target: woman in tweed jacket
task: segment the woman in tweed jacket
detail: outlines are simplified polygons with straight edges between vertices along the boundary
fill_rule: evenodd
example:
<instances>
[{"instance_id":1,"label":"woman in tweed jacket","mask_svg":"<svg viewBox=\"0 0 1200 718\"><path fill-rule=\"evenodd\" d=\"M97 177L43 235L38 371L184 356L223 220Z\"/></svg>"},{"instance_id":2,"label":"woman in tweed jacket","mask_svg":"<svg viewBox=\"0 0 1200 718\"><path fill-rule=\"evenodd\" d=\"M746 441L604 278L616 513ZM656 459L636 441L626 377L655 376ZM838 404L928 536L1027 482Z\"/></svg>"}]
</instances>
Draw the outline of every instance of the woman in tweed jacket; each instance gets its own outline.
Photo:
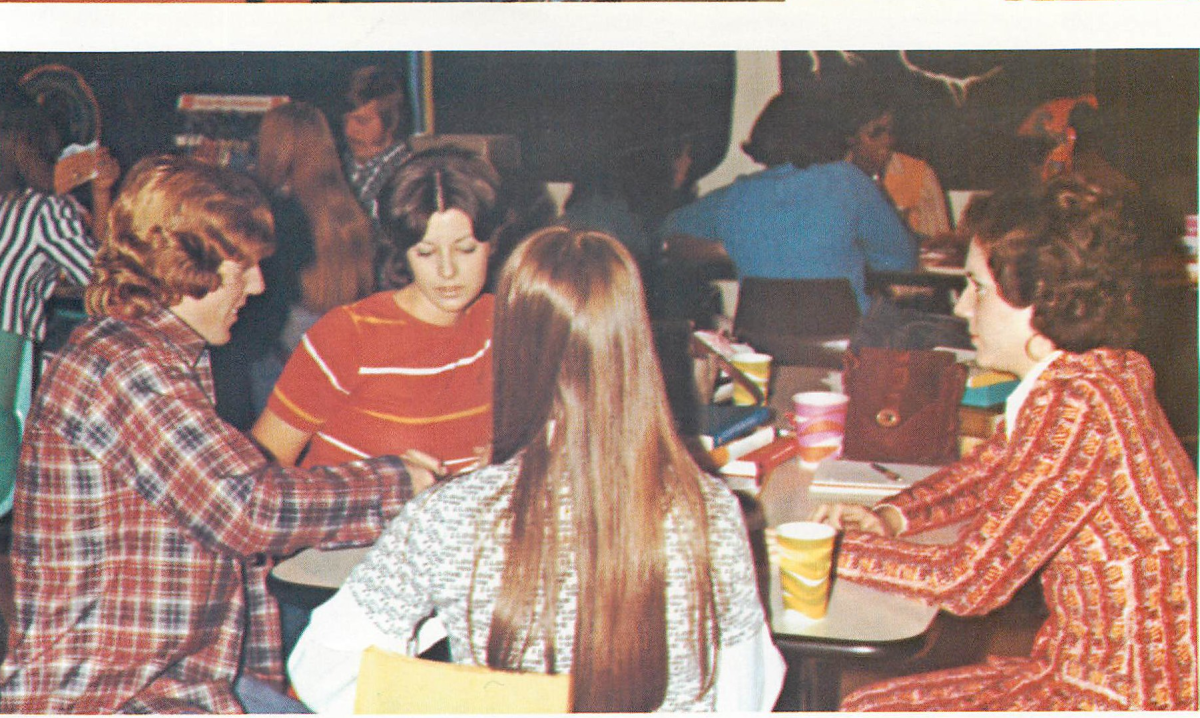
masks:
<instances>
[{"instance_id":1,"label":"woman in tweed jacket","mask_svg":"<svg viewBox=\"0 0 1200 718\"><path fill-rule=\"evenodd\" d=\"M1010 371L1022 377L995 435L971 455L871 510L847 506L822 507L817 517L847 529L836 569L841 578L926 600L958 615L980 615L1001 606L1038 571L1049 617L1037 634L1030 657L993 657L983 664L900 678L863 688L845 698L845 710L1195 710L1197 706L1196 628L1196 472L1155 398L1152 373L1146 359L1128 348L1137 326L1138 239L1114 200L1069 177L1033 191L995 196L972 217L972 242L967 261L968 286L955 311L968 320L980 366ZM963 521L957 542L942 546L921 545L896 537Z\"/></svg>"}]
</instances>

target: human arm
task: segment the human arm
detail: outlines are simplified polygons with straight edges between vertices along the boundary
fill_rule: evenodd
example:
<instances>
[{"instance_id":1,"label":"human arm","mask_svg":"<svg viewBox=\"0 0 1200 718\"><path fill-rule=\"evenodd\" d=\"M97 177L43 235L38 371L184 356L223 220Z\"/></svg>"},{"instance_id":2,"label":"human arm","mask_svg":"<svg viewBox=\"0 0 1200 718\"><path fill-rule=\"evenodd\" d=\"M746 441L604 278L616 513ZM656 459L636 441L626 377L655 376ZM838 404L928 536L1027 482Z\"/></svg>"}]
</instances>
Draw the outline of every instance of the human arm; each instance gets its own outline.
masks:
<instances>
[{"instance_id":1,"label":"human arm","mask_svg":"<svg viewBox=\"0 0 1200 718\"><path fill-rule=\"evenodd\" d=\"M716 692L714 709L717 713L734 712L768 712L772 710L782 688L786 666L781 654L771 640L769 628L764 621L756 632L748 638L721 650L717 670Z\"/></svg>"},{"instance_id":2,"label":"human arm","mask_svg":"<svg viewBox=\"0 0 1200 718\"><path fill-rule=\"evenodd\" d=\"M883 536L897 536L905 530L905 519L896 507L885 504L870 508L859 505L835 503L819 505L810 518L811 521L825 523L838 530L856 530Z\"/></svg>"},{"instance_id":3,"label":"human arm","mask_svg":"<svg viewBox=\"0 0 1200 718\"><path fill-rule=\"evenodd\" d=\"M289 680L299 699L315 712L348 715L354 712L355 693L363 652L372 645L400 653L406 653L406 643L384 633L372 621L350 590L343 587L331 598L312 612L309 622L290 655L287 664Z\"/></svg>"},{"instance_id":4,"label":"human arm","mask_svg":"<svg viewBox=\"0 0 1200 718\"><path fill-rule=\"evenodd\" d=\"M721 623L721 641L717 656L717 677L714 689L714 706L717 711L771 711L781 690L785 668L782 657L772 641L758 591L757 575L739 502L730 496L719 495L710 487L709 508L711 559L714 573L718 613Z\"/></svg>"},{"instance_id":5,"label":"human arm","mask_svg":"<svg viewBox=\"0 0 1200 718\"><path fill-rule=\"evenodd\" d=\"M141 351L122 357L110 366L75 438L82 449L92 455L104 470L170 518L179 528L210 550L247 559L261 555L284 555L312 545L334 546L370 542L415 490L400 459L389 457L312 470L287 469L267 461L245 436L218 418L197 374L170 354Z\"/></svg>"},{"instance_id":6,"label":"human arm","mask_svg":"<svg viewBox=\"0 0 1200 718\"><path fill-rule=\"evenodd\" d=\"M910 224L914 232L925 237L933 237L948 233L950 229L945 193L933 169L927 163L919 162L920 181L917 205L911 209Z\"/></svg>"},{"instance_id":7,"label":"human arm","mask_svg":"<svg viewBox=\"0 0 1200 718\"><path fill-rule=\"evenodd\" d=\"M288 662L289 678L300 699L317 712L347 713L352 709L362 655L372 645L401 654L420 652L423 647L440 636L426 637L426 630L440 628L440 622L421 620L432 611L429 588L422 580L436 572L437 553L445 544L427 542L425 530L431 526L421 516L420 506L428 502L427 494L408 505L395 520L334 597L314 611ZM422 628L415 646L411 639L418 624Z\"/></svg>"},{"instance_id":8,"label":"human arm","mask_svg":"<svg viewBox=\"0 0 1200 718\"><path fill-rule=\"evenodd\" d=\"M278 463L285 466L294 466L304 448L312 437L312 432L304 431L289 424L282 419L270 408L266 408L251 429L251 437Z\"/></svg>"},{"instance_id":9,"label":"human arm","mask_svg":"<svg viewBox=\"0 0 1200 718\"><path fill-rule=\"evenodd\" d=\"M92 262L99 245L88 228L86 220L86 211L73 197L46 195L42 199L37 211L36 230L41 248L61 270L61 274L70 284L85 285L92 277Z\"/></svg>"},{"instance_id":10,"label":"human arm","mask_svg":"<svg viewBox=\"0 0 1200 718\"><path fill-rule=\"evenodd\" d=\"M1033 395L1027 401L1007 454L994 467L993 485L975 515L962 529L957 540L949 545L925 545L858 532L846 532L841 543L837 572L840 577L870 586L926 600L959 615L983 614L1003 604L1092 517L1107 496L1107 477L1120 471L1121 452L1102 448L1113 444L1113 425L1104 407L1092 401L1086 387L1070 386Z\"/></svg>"},{"instance_id":11,"label":"human arm","mask_svg":"<svg viewBox=\"0 0 1200 718\"><path fill-rule=\"evenodd\" d=\"M359 346L357 329L347 307L338 307L322 316L302 337L286 363L269 396L266 407L250 431L254 439L278 461L286 465L294 465L311 439L327 421L349 403L358 380L358 358L355 348Z\"/></svg>"},{"instance_id":12,"label":"human arm","mask_svg":"<svg viewBox=\"0 0 1200 718\"><path fill-rule=\"evenodd\" d=\"M96 166L95 175L92 180L92 206L91 227L94 235L99 241L104 239L107 216L111 205L112 189L120 174L120 169L117 162L105 148L101 147L96 150Z\"/></svg>"}]
</instances>

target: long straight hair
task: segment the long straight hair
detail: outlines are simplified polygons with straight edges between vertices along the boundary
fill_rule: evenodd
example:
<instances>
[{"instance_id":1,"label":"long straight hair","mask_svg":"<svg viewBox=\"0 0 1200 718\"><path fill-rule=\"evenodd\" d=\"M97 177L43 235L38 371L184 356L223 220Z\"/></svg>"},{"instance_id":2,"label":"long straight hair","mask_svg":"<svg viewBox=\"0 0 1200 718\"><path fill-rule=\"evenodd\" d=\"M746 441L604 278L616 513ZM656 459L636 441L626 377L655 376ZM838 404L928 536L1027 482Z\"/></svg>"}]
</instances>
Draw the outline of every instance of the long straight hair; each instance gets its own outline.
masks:
<instances>
[{"instance_id":1,"label":"long straight hair","mask_svg":"<svg viewBox=\"0 0 1200 718\"><path fill-rule=\"evenodd\" d=\"M365 296L374 289L372 225L346 183L329 126L320 110L306 102L292 102L270 110L262 119L258 135L257 176L274 192L289 192L299 202L307 218L314 245L315 260L302 270L300 278L302 302L306 308L320 313Z\"/></svg>"},{"instance_id":2,"label":"long straight hair","mask_svg":"<svg viewBox=\"0 0 1200 718\"><path fill-rule=\"evenodd\" d=\"M572 554L579 585L572 665L573 709L577 711L650 711L662 705L668 676L665 532L669 513L690 560L693 604L689 623L702 672L701 695L711 686L717 636L705 501L699 481L700 471L676 435L654 349L636 262L623 246L608 235L551 227L534 233L518 246L506 263L499 282L495 331L495 460L500 463L523 451L511 506L501 520L511 525L501 585L490 628L487 659L492 667L518 669L531 639L544 642L547 673L554 671L556 611L563 580L560 557Z\"/></svg>"}]
</instances>

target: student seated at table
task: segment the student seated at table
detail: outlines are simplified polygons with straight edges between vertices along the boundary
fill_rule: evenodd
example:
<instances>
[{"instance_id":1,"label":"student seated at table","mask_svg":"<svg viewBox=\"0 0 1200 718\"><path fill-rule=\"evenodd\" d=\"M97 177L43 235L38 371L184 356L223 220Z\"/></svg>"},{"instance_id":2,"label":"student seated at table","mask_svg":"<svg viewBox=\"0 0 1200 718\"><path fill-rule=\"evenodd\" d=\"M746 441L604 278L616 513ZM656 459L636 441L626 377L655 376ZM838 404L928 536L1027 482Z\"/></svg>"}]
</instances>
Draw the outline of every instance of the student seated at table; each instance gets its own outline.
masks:
<instances>
[{"instance_id":1,"label":"student seated at table","mask_svg":"<svg viewBox=\"0 0 1200 718\"><path fill-rule=\"evenodd\" d=\"M846 113L855 116L846 126L848 150L845 158L856 165L879 185L912 232L923 240L949 233L950 227L945 194L936 174L928 162L896 150L896 113L888 100L877 91L865 87L857 112Z\"/></svg>"},{"instance_id":2,"label":"student seated at table","mask_svg":"<svg viewBox=\"0 0 1200 718\"><path fill-rule=\"evenodd\" d=\"M783 667L764 620L746 530L737 500L721 482L699 470L675 433L654 351L635 261L619 242L606 235L557 227L537 231L515 249L500 277L496 317L495 464L434 486L397 519L332 599L316 611L288 665L299 697L317 711L345 712L352 706L361 654L371 644L405 653L414 627L433 610L447 627L453 661L513 670L571 674L574 711L770 710L781 686Z\"/></svg>"},{"instance_id":3,"label":"student seated at table","mask_svg":"<svg viewBox=\"0 0 1200 718\"><path fill-rule=\"evenodd\" d=\"M274 606L266 592L267 557L319 544L328 547L373 541L407 498L433 482L429 474L410 474L395 456L306 471L270 464L251 441L216 416L207 347L227 342L245 297L263 290L258 261L273 249L273 225L266 201L248 177L166 154L134 165L110 213L85 300L91 318L75 331L48 368L38 390L22 447L15 498L12 554L16 614L0 676L0 713L182 713L295 712L303 708L281 694L282 664Z\"/></svg>"},{"instance_id":4,"label":"student seated at table","mask_svg":"<svg viewBox=\"0 0 1200 718\"><path fill-rule=\"evenodd\" d=\"M1196 472L1155 399L1154 378L1145 358L1127 348L1137 329L1138 240L1114 199L1070 177L1044 187L994 195L972 211L967 288L955 310L969 322L980 365L1022 376L995 435L967 457L875 507L832 506L818 509L817 518L845 528L836 569L839 578L929 601L957 615L981 615L1005 604L1018 588L1038 572L1049 617L1038 633L1030 657L992 657L984 664L901 678L862 688L844 699L845 710L1197 710L1197 575ZM939 546L913 543L900 536L965 521L954 544Z\"/></svg>"},{"instance_id":5,"label":"student seated at table","mask_svg":"<svg viewBox=\"0 0 1200 718\"><path fill-rule=\"evenodd\" d=\"M394 185L384 198L384 226L394 259L390 273L404 274L404 285L331 310L309 329L288 362L251 434L283 464L294 464L308 447L301 465L317 466L370 456L416 452L431 459L440 472L463 470L486 459L491 430L493 296L482 294L492 247L490 237L495 224L498 178L489 164L477 155L449 148L415 154L398 172Z\"/></svg>"},{"instance_id":6,"label":"student seated at table","mask_svg":"<svg viewBox=\"0 0 1200 718\"><path fill-rule=\"evenodd\" d=\"M710 193L669 215L660 233L668 242L670 256L687 259L727 253L741 276L796 279L845 277L850 280L864 314L870 304L865 282L867 269L905 271L917 268L917 247L914 239L875 183L860 169L843 159L845 151L840 99L819 88L803 95L785 93L775 96L762 111L743 149L756 161L768 168ZM679 235L710 241L702 244L674 238Z\"/></svg>"}]
</instances>

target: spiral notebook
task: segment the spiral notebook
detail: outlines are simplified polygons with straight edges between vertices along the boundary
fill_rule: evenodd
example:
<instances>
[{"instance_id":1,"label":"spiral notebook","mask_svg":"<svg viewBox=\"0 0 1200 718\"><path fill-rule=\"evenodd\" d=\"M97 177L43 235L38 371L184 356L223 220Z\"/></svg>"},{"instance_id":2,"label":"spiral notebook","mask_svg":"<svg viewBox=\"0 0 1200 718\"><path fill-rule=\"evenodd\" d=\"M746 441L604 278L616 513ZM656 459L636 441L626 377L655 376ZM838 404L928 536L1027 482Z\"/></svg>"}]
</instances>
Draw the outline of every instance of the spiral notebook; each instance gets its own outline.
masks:
<instances>
[{"instance_id":1,"label":"spiral notebook","mask_svg":"<svg viewBox=\"0 0 1200 718\"><path fill-rule=\"evenodd\" d=\"M942 467L894 463L856 461L837 459L823 461L817 465L810 488L810 494L844 497L854 495L877 499L891 496L927 477Z\"/></svg>"}]
</instances>

